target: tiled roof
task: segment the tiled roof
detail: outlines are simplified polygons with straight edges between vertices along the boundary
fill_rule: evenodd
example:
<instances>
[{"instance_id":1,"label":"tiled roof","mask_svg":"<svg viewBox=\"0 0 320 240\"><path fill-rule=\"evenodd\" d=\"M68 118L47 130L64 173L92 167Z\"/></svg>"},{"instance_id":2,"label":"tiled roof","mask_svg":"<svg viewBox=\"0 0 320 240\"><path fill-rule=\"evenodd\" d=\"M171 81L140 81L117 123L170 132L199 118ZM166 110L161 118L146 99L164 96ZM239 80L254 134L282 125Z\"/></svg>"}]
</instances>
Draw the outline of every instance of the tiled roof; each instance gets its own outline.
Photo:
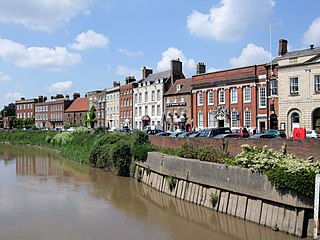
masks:
<instances>
[{"instance_id":1,"label":"tiled roof","mask_svg":"<svg viewBox=\"0 0 320 240\"><path fill-rule=\"evenodd\" d=\"M89 104L88 97L83 97L85 98L78 98L75 100L73 102L70 106L65 112L85 112L89 110Z\"/></svg>"},{"instance_id":2,"label":"tiled roof","mask_svg":"<svg viewBox=\"0 0 320 240\"><path fill-rule=\"evenodd\" d=\"M188 78L184 79L179 79L174 82L174 83L164 95L166 96L171 95L183 94L190 93L192 89L192 85L191 87L192 82L192 78ZM180 90L177 90L177 85L179 85L180 83Z\"/></svg>"},{"instance_id":3,"label":"tiled roof","mask_svg":"<svg viewBox=\"0 0 320 240\"><path fill-rule=\"evenodd\" d=\"M165 71L156 73L151 73L153 74L148 75L148 77L144 79L142 79L138 82L143 82L154 81L158 79L168 79L170 76L171 71L169 70Z\"/></svg>"},{"instance_id":4,"label":"tiled roof","mask_svg":"<svg viewBox=\"0 0 320 240\"><path fill-rule=\"evenodd\" d=\"M305 49L296 51L288 52L280 57L282 59L296 57L312 55L315 55L320 54L320 48L312 48L314 49L309 48L307 49Z\"/></svg>"}]
</instances>

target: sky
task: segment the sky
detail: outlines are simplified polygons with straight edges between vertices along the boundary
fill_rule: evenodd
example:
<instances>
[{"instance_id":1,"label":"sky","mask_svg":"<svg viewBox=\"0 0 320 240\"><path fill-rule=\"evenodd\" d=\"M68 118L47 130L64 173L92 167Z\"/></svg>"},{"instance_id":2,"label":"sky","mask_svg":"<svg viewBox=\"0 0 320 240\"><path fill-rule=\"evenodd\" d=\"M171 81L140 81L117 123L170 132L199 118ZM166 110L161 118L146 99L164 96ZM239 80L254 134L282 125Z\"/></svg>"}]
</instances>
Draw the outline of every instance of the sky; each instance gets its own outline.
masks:
<instances>
[{"instance_id":1,"label":"sky","mask_svg":"<svg viewBox=\"0 0 320 240\"><path fill-rule=\"evenodd\" d=\"M183 72L186 78L196 74L196 65L200 62L205 63L208 72L266 63L277 56L279 38L288 39L289 51L308 48L310 44L320 47L320 0L205 0L198 1L184 0L30 0L26 1L16 0L0 0L0 108L23 97L27 99L36 98L41 95L49 97L60 93L72 95L77 92L84 96L86 92L112 87L113 81L120 81L123 85L126 76L133 76L140 81L143 66L150 68L155 72L169 70L171 59L180 59L183 64Z\"/></svg>"}]
</instances>

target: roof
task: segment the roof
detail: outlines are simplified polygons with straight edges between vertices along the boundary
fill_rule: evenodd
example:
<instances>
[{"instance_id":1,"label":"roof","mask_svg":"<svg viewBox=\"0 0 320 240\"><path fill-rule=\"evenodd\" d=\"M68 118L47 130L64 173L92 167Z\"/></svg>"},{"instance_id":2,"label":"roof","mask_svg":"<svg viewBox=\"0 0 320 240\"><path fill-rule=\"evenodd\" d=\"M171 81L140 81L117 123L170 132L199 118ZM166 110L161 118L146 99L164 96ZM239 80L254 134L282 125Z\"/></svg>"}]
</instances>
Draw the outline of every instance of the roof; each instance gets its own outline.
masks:
<instances>
[{"instance_id":1,"label":"roof","mask_svg":"<svg viewBox=\"0 0 320 240\"><path fill-rule=\"evenodd\" d=\"M174 83L164 95L166 96L170 95L174 95L190 93L192 89L191 83L192 85L192 78L186 78L184 79L179 79L174 82ZM180 85L180 90L177 90L177 85Z\"/></svg>"},{"instance_id":2,"label":"roof","mask_svg":"<svg viewBox=\"0 0 320 240\"><path fill-rule=\"evenodd\" d=\"M154 81L158 79L168 79L171 75L171 70L166 70L166 71L155 73L149 74L147 78L143 79L140 80L139 83L141 82L145 82Z\"/></svg>"},{"instance_id":3,"label":"roof","mask_svg":"<svg viewBox=\"0 0 320 240\"><path fill-rule=\"evenodd\" d=\"M320 54L320 49L319 47L317 48L312 48L312 49L310 48L296 51L288 52L280 57L278 58L283 59L296 57L312 55L316 55Z\"/></svg>"},{"instance_id":4,"label":"roof","mask_svg":"<svg viewBox=\"0 0 320 240\"><path fill-rule=\"evenodd\" d=\"M89 109L89 104L88 97L83 97L85 98L79 98L75 99L68 109L64 112L87 112Z\"/></svg>"}]
</instances>

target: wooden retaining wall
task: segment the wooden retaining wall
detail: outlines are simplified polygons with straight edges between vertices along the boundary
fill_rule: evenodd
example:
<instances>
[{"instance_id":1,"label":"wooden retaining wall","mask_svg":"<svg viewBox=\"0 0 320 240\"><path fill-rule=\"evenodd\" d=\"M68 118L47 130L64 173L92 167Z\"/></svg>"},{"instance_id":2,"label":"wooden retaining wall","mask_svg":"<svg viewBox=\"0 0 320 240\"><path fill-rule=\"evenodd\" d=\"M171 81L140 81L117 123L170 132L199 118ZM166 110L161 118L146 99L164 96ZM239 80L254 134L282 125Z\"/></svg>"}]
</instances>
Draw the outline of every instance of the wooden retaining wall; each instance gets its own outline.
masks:
<instances>
[{"instance_id":1,"label":"wooden retaining wall","mask_svg":"<svg viewBox=\"0 0 320 240\"><path fill-rule=\"evenodd\" d=\"M248 173L247 169L238 168L234 169L223 168L219 165L192 160L169 156L159 153L149 153L147 162L141 163L137 162L135 174L135 178L157 190L183 200L213 209L219 212L234 216L243 219L300 237L312 236L313 226L311 219L313 214L312 205L312 199L308 199L295 193L282 193L275 189L271 190L272 186L265 183L265 176L261 176L262 180L254 181L246 176ZM213 168L218 167L219 172L227 176L226 181L219 176L211 178L204 170L209 168L211 164ZM166 176L173 176L176 183L175 187L170 190L169 183ZM243 177L237 176L237 184L232 183L232 174L243 175L239 172L244 172ZM188 168L189 164L193 169L198 167L199 169L192 172ZM215 195L217 200L215 205L212 204L212 199ZM235 185L251 185L238 187L235 192ZM187 170L187 174L184 178L181 173ZM254 178L259 178L260 175L254 175ZM177 166L172 168L172 164ZM225 182L225 187L222 186Z\"/></svg>"}]
</instances>

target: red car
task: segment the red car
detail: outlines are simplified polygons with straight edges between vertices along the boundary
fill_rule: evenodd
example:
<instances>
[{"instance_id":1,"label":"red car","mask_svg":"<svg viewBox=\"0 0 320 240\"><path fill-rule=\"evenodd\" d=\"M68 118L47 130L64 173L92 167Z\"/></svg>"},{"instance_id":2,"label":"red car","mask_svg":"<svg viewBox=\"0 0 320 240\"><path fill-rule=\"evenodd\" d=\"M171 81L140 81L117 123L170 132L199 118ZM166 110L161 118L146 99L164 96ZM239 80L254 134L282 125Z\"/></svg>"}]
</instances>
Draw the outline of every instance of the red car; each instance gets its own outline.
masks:
<instances>
[{"instance_id":1,"label":"red car","mask_svg":"<svg viewBox=\"0 0 320 240\"><path fill-rule=\"evenodd\" d=\"M232 134L238 135L243 138L245 138L249 137L249 133L247 129L245 128L236 128L232 129Z\"/></svg>"}]
</instances>

